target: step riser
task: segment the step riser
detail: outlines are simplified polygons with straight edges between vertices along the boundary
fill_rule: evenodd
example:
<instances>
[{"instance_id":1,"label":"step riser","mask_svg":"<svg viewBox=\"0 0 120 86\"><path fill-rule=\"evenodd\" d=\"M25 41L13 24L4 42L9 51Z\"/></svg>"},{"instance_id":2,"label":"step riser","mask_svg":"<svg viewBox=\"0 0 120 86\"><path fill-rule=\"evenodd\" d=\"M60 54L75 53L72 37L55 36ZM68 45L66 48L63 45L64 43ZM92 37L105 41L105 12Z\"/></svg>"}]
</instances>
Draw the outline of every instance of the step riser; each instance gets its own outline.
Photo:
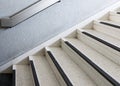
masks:
<instances>
[{"instance_id":1,"label":"step riser","mask_svg":"<svg viewBox=\"0 0 120 86\"><path fill-rule=\"evenodd\" d=\"M15 70L15 86L36 86L34 82L34 81L31 68L30 65L17 65L13 65L13 67L14 69L12 70ZM14 67L15 66L15 68Z\"/></svg>"},{"instance_id":2,"label":"step riser","mask_svg":"<svg viewBox=\"0 0 120 86\"><path fill-rule=\"evenodd\" d=\"M67 86L61 75L53 62L47 52L46 50L45 54L46 52L46 57L50 65L56 76L58 81L59 81L60 85L63 86Z\"/></svg>"},{"instance_id":3,"label":"step riser","mask_svg":"<svg viewBox=\"0 0 120 86\"><path fill-rule=\"evenodd\" d=\"M111 21L116 22L120 22L120 17L115 16L111 16L109 17Z\"/></svg>"},{"instance_id":4,"label":"step riser","mask_svg":"<svg viewBox=\"0 0 120 86\"><path fill-rule=\"evenodd\" d=\"M114 13L110 13L109 19L114 22L120 22L120 14Z\"/></svg>"},{"instance_id":5,"label":"step riser","mask_svg":"<svg viewBox=\"0 0 120 86\"><path fill-rule=\"evenodd\" d=\"M94 29L97 31L107 34L116 38L120 39L119 36L120 38L120 29L111 27L106 25L101 24L97 25L99 24L94 24Z\"/></svg>"},{"instance_id":6,"label":"step riser","mask_svg":"<svg viewBox=\"0 0 120 86\"><path fill-rule=\"evenodd\" d=\"M85 61L77 54L70 48L63 42L65 41L62 41L62 47L65 52L71 56L73 61L77 64L78 64L80 68L82 68L85 72L86 70L86 72L91 79L94 80L95 83L99 86L99 85L106 86L112 86L112 84L110 83L102 76L92 67Z\"/></svg>"},{"instance_id":7,"label":"step riser","mask_svg":"<svg viewBox=\"0 0 120 86\"><path fill-rule=\"evenodd\" d=\"M82 34L78 34L78 39L81 40L88 45L100 53L107 57L107 58L120 65L120 53L117 51L113 49L108 46L104 45L106 44L101 43L90 37L85 35L86 34L80 33Z\"/></svg>"}]
</instances>

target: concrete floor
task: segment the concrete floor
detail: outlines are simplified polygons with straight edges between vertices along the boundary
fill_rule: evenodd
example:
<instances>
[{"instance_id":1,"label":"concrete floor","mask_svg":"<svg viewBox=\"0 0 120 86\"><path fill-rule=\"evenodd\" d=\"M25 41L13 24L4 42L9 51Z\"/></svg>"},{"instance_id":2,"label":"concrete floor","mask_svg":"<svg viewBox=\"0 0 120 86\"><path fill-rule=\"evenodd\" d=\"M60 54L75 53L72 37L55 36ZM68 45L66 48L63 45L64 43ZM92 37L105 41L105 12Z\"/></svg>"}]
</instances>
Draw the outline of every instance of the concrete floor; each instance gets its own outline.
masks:
<instances>
[{"instance_id":1,"label":"concrete floor","mask_svg":"<svg viewBox=\"0 0 120 86\"><path fill-rule=\"evenodd\" d=\"M18 56L24 53L42 43L46 41L60 33L79 23L84 20L100 11L114 3L120 0L61 0L61 2L54 5L36 15L20 24L12 28L8 29L0 29L0 65L1 65ZM25 0L27 4L23 3L23 0L22 1L20 0L21 3L18 3L18 0L8 0L8 2L6 3L5 3L6 0L0 0L0 17L7 16L21 9L21 7L25 8L24 7L34 2L36 0L30 0L32 1L28 3L28 0L27 1ZM15 1L11 6L11 4L7 3L10 1ZM1 6L1 3L1 2L5 2L2 4L6 4ZM5 6L10 6L11 7L7 7ZM1 8L5 8L6 9L1 9ZM14 4L14 8L13 6Z\"/></svg>"}]
</instances>

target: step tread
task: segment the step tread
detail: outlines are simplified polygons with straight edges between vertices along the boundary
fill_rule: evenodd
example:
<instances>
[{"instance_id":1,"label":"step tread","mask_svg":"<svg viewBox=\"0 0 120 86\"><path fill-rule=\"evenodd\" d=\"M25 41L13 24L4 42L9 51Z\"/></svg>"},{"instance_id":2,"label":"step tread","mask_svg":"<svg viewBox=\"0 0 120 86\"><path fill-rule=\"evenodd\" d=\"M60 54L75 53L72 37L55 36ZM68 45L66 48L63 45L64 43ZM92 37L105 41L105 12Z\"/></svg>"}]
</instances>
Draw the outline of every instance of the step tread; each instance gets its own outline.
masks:
<instances>
[{"instance_id":1,"label":"step tread","mask_svg":"<svg viewBox=\"0 0 120 86\"><path fill-rule=\"evenodd\" d=\"M115 63L108 59L104 56L99 53L93 49L86 45L84 43L77 39L73 38L66 38L67 42L68 41L75 47L85 55L88 57L89 57L89 59L99 66L99 67L107 73L112 77L119 82L120 82L120 75L119 77L120 74L119 70L120 72L120 68L119 65L115 64Z\"/></svg>"},{"instance_id":2,"label":"step tread","mask_svg":"<svg viewBox=\"0 0 120 86\"><path fill-rule=\"evenodd\" d=\"M50 47L50 50L57 61L60 65L62 69L63 69L65 73L68 77L74 86L79 86L77 85L85 86L89 86L87 85L92 86L96 86L94 82L90 79L84 71L83 72L81 68L80 70L80 67L76 64L74 63L70 57L71 56L69 56L59 47Z\"/></svg>"},{"instance_id":3,"label":"step tread","mask_svg":"<svg viewBox=\"0 0 120 86\"><path fill-rule=\"evenodd\" d=\"M48 86L49 83L49 86L60 86L58 81L57 80L54 73L51 68L48 62L47 61L46 57L44 56L31 56L35 67L36 72L39 82L41 86Z\"/></svg>"},{"instance_id":4,"label":"step tread","mask_svg":"<svg viewBox=\"0 0 120 86\"><path fill-rule=\"evenodd\" d=\"M118 47L120 47L120 40L117 39L113 37L109 36L106 34L93 30L85 30L85 32L87 32L99 38L104 40L105 41L114 45Z\"/></svg>"},{"instance_id":5,"label":"step tread","mask_svg":"<svg viewBox=\"0 0 120 86\"><path fill-rule=\"evenodd\" d=\"M16 86L34 86L34 83L31 70L30 65L15 65L16 67Z\"/></svg>"}]
</instances>

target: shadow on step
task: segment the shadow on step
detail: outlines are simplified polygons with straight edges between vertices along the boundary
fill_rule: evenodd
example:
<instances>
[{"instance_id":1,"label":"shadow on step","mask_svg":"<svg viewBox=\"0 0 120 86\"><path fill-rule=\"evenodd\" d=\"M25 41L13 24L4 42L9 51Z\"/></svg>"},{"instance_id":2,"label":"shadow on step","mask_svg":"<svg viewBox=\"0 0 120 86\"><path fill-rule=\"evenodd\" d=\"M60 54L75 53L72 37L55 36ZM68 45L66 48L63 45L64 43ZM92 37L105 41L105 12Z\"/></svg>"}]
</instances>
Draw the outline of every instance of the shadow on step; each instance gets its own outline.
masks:
<instances>
[{"instance_id":1,"label":"shadow on step","mask_svg":"<svg viewBox=\"0 0 120 86\"><path fill-rule=\"evenodd\" d=\"M12 78L13 74L9 74L3 73L1 74L0 75L0 86L12 86Z\"/></svg>"}]
</instances>

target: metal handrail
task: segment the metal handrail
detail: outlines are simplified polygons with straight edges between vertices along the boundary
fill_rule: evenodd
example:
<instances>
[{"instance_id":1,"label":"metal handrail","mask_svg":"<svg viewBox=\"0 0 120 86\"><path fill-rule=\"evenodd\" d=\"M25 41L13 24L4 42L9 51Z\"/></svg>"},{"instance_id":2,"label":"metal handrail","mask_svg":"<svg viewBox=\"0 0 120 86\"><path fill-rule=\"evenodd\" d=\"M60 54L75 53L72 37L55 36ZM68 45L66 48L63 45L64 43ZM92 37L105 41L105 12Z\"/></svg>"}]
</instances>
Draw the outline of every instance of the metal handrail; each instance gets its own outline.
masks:
<instances>
[{"instance_id":1,"label":"metal handrail","mask_svg":"<svg viewBox=\"0 0 120 86\"><path fill-rule=\"evenodd\" d=\"M12 17L16 15L17 14L18 14L23 11L35 4L41 1L42 0L39 0L35 2L32 4L31 4L28 6L19 11L15 13L8 17Z\"/></svg>"},{"instance_id":2,"label":"metal handrail","mask_svg":"<svg viewBox=\"0 0 120 86\"><path fill-rule=\"evenodd\" d=\"M2 28L9 28L13 27L22 22L30 18L41 11L42 11L49 7L50 6L51 6L56 3L61 1L59 0L39 0L34 3L25 8L10 16L2 18L1 20L0 18L0 24Z\"/></svg>"}]
</instances>

